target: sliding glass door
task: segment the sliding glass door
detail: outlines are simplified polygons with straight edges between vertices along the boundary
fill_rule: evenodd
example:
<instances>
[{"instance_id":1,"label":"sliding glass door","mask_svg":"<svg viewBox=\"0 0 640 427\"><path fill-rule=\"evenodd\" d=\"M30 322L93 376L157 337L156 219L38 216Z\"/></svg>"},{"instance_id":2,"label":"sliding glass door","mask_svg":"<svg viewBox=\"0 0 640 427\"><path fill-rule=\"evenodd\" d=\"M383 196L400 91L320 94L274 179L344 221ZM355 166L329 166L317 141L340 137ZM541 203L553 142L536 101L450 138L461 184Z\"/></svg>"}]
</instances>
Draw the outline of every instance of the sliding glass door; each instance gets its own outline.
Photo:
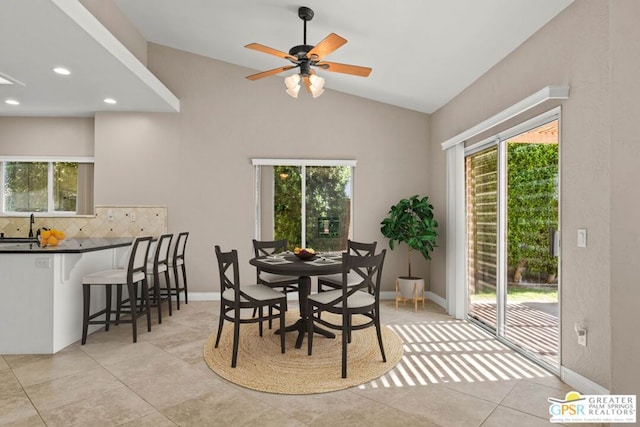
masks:
<instances>
[{"instance_id":1,"label":"sliding glass door","mask_svg":"<svg viewBox=\"0 0 640 427\"><path fill-rule=\"evenodd\" d=\"M467 254L468 315L495 331L497 327L496 307L497 303L498 269L498 153L497 146L492 147L466 157L467 237L468 235Z\"/></svg>"},{"instance_id":2,"label":"sliding glass door","mask_svg":"<svg viewBox=\"0 0 640 427\"><path fill-rule=\"evenodd\" d=\"M469 318L490 330L509 344L553 369L558 368L558 331L559 323L558 300L559 237L558 230L559 180L558 121L556 117L547 117L519 127L469 149L466 156L467 246L467 281L468 297L467 314Z\"/></svg>"}]
</instances>

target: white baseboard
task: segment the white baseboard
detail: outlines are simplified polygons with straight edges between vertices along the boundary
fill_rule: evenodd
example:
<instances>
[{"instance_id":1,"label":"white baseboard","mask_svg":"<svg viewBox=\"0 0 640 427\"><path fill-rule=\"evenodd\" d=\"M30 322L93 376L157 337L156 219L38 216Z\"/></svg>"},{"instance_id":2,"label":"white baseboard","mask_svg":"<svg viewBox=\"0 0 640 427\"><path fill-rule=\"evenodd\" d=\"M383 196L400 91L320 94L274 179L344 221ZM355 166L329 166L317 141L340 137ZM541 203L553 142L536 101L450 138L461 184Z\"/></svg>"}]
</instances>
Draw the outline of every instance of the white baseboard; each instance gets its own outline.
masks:
<instances>
[{"instance_id":1,"label":"white baseboard","mask_svg":"<svg viewBox=\"0 0 640 427\"><path fill-rule=\"evenodd\" d=\"M561 380L582 394L589 395L606 395L611 394L609 390L573 371L565 367L561 366L560 371L560 376Z\"/></svg>"},{"instance_id":2,"label":"white baseboard","mask_svg":"<svg viewBox=\"0 0 640 427\"><path fill-rule=\"evenodd\" d=\"M220 301L220 292L190 292L188 294L190 302L191 301Z\"/></svg>"},{"instance_id":3,"label":"white baseboard","mask_svg":"<svg viewBox=\"0 0 640 427\"><path fill-rule=\"evenodd\" d=\"M220 301L220 292L189 292L189 300L194 301ZM386 300L395 300L395 291L385 291L380 294L381 299ZM443 306L443 304L432 298L437 298L440 300L444 301L443 299L434 294L431 296L431 292L427 292L427 298L432 299L439 305ZM286 296L290 300L298 300L298 296L297 293L291 293Z\"/></svg>"},{"instance_id":4,"label":"white baseboard","mask_svg":"<svg viewBox=\"0 0 640 427\"><path fill-rule=\"evenodd\" d=\"M436 294L430 291L427 291L425 295L427 299L431 300L441 307L446 310L447 308L447 302L445 298L443 298Z\"/></svg>"},{"instance_id":5,"label":"white baseboard","mask_svg":"<svg viewBox=\"0 0 640 427\"><path fill-rule=\"evenodd\" d=\"M189 300L196 301L220 301L220 292L189 292ZM427 291L425 295L427 299L431 300L440 306L446 309L446 301L445 299L430 291ZM382 300L395 300L395 291L382 291L380 295ZM291 300L298 300L298 297L296 293L290 293L287 297Z\"/></svg>"},{"instance_id":6,"label":"white baseboard","mask_svg":"<svg viewBox=\"0 0 640 427\"><path fill-rule=\"evenodd\" d=\"M380 294L380 299L383 300L395 300L395 291L381 291Z\"/></svg>"}]
</instances>

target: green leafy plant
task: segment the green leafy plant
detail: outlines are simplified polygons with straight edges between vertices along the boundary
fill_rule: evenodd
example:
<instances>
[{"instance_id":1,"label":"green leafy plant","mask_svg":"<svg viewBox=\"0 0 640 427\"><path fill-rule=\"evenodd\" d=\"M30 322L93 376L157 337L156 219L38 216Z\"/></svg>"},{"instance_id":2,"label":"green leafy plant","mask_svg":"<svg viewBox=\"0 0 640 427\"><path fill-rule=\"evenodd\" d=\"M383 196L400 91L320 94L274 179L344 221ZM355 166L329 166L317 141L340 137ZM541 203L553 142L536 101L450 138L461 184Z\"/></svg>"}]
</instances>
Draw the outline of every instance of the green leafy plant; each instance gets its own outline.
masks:
<instances>
[{"instance_id":1,"label":"green leafy plant","mask_svg":"<svg viewBox=\"0 0 640 427\"><path fill-rule=\"evenodd\" d=\"M430 260L430 254L436 246L436 238L438 234L436 230L438 223L434 218L433 207L429 202L428 197L419 198L418 194L407 199L403 199L389 209L388 215L381 223L381 231L383 235L389 239L389 247L393 250L396 243L406 243L409 248L408 255L408 276L412 278L411 267L411 259L413 250L419 251L427 260Z\"/></svg>"},{"instance_id":2,"label":"green leafy plant","mask_svg":"<svg viewBox=\"0 0 640 427\"><path fill-rule=\"evenodd\" d=\"M508 165L507 230L509 244L507 250L508 265L513 269L513 281L517 283L522 282L525 269L531 274L542 273L550 283L554 281L557 271L557 258L549 254L550 236L550 229L554 230L558 228L558 144L509 143L508 148Z\"/></svg>"}]
</instances>

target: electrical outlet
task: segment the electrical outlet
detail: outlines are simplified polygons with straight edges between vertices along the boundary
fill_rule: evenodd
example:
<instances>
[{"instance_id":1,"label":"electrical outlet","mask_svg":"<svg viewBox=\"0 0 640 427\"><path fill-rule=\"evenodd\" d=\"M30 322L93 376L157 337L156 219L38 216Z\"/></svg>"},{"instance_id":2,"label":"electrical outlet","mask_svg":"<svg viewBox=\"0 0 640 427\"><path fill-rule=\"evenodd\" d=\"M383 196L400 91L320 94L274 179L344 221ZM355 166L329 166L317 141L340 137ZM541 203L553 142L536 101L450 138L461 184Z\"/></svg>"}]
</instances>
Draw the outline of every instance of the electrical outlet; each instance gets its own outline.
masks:
<instances>
[{"instance_id":1,"label":"electrical outlet","mask_svg":"<svg viewBox=\"0 0 640 427\"><path fill-rule=\"evenodd\" d=\"M586 347L587 345L587 331L585 330L583 330L581 334L578 335L578 344Z\"/></svg>"},{"instance_id":2,"label":"electrical outlet","mask_svg":"<svg viewBox=\"0 0 640 427\"><path fill-rule=\"evenodd\" d=\"M586 347L587 345L587 330L581 323L577 322L576 322L574 326L575 331L578 337L578 344Z\"/></svg>"},{"instance_id":3,"label":"electrical outlet","mask_svg":"<svg viewBox=\"0 0 640 427\"><path fill-rule=\"evenodd\" d=\"M35 267L38 268L50 268L50 258L36 258L35 261Z\"/></svg>"},{"instance_id":4,"label":"electrical outlet","mask_svg":"<svg viewBox=\"0 0 640 427\"><path fill-rule=\"evenodd\" d=\"M135 222L136 220L136 218L135 213L130 213L129 216L130 216L130 220L131 222Z\"/></svg>"}]
</instances>

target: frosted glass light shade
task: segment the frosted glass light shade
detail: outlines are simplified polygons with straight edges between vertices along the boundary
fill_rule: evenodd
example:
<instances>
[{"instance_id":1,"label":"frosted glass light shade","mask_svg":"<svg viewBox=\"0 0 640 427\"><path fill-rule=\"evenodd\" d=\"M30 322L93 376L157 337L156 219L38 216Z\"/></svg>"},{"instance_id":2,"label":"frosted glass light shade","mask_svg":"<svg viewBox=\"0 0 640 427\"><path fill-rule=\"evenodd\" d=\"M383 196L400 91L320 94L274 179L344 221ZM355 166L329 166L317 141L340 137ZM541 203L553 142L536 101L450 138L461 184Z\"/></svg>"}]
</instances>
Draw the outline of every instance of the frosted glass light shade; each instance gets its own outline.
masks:
<instances>
[{"instance_id":1,"label":"frosted glass light shade","mask_svg":"<svg viewBox=\"0 0 640 427\"><path fill-rule=\"evenodd\" d=\"M284 81L287 88L291 89L297 86L300 81L300 77L299 74L294 74L287 77L286 77Z\"/></svg>"},{"instance_id":2,"label":"frosted glass light shade","mask_svg":"<svg viewBox=\"0 0 640 427\"><path fill-rule=\"evenodd\" d=\"M291 97L296 98L298 97L298 94L300 90L300 86L298 85L292 87L287 89L286 91Z\"/></svg>"},{"instance_id":3,"label":"frosted glass light shade","mask_svg":"<svg viewBox=\"0 0 640 427\"><path fill-rule=\"evenodd\" d=\"M321 89L323 89L325 83L325 79L316 75L317 74L313 74L309 76L309 80L311 84L312 88Z\"/></svg>"},{"instance_id":4,"label":"frosted glass light shade","mask_svg":"<svg viewBox=\"0 0 640 427\"><path fill-rule=\"evenodd\" d=\"M320 96L324 91L324 89L322 88L316 88L312 85L310 88L311 92L313 98L316 98Z\"/></svg>"}]
</instances>

